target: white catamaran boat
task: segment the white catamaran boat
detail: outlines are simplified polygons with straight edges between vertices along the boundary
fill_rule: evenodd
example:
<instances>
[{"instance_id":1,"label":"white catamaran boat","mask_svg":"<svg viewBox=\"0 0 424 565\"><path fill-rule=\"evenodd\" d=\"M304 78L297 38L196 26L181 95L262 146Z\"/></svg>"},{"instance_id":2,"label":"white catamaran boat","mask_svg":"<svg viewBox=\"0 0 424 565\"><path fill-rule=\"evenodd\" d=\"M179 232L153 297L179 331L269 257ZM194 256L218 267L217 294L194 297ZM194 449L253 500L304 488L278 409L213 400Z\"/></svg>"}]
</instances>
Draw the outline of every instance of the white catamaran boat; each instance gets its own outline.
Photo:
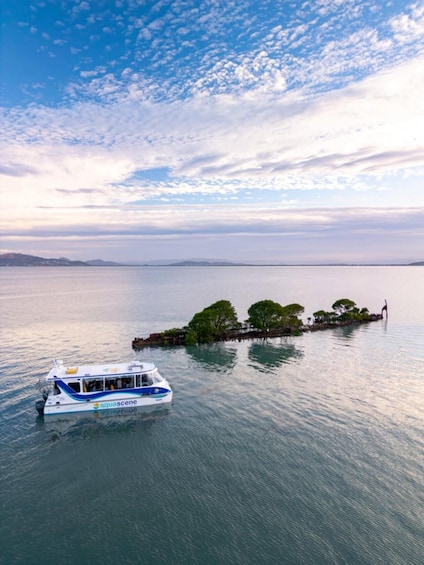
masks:
<instances>
[{"instance_id":1,"label":"white catamaran boat","mask_svg":"<svg viewBox=\"0 0 424 565\"><path fill-rule=\"evenodd\" d=\"M143 363L136 361L110 365L86 365L74 367L65 367L62 360L55 360L54 365L43 382L37 385L44 399L36 401L36 410L42 415L88 412L112 409L122 409L163 404L172 402L173 392L171 387L165 378L161 376L156 366L152 363Z\"/></svg>"}]
</instances>

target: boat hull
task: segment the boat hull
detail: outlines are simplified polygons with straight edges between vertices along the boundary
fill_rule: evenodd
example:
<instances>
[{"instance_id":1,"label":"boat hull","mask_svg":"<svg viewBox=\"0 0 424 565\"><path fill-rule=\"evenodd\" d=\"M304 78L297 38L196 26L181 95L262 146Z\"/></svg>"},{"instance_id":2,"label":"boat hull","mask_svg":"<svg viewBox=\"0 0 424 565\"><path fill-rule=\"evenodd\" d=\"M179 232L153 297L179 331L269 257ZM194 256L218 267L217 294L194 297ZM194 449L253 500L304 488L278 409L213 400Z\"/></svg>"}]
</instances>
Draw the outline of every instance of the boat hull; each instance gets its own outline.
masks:
<instances>
[{"instance_id":1,"label":"boat hull","mask_svg":"<svg viewBox=\"0 0 424 565\"><path fill-rule=\"evenodd\" d=\"M110 394L92 399L76 400L71 399L59 400L54 396L47 399L42 413L46 416L57 414L67 414L89 412L95 412L107 410L114 410L118 409L122 410L147 406L155 406L172 403L173 390L166 391L148 395L136 393L123 394L123 393Z\"/></svg>"}]
</instances>

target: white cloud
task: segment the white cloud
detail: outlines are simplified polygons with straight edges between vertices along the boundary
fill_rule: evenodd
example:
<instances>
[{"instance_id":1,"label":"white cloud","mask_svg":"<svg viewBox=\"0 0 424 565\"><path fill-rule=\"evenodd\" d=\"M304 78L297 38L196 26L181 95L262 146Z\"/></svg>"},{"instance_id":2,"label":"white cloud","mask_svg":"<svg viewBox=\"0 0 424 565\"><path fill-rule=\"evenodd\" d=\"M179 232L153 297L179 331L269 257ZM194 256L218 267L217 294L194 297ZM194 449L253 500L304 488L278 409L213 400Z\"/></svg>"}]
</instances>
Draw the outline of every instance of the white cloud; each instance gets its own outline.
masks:
<instances>
[{"instance_id":1,"label":"white cloud","mask_svg":"<svg viewBox=\"0 0 424 565\"><path fill-rule=\"evenodd\" d=\"M394 226L386 207L396 204L409 208L422 206L421 182L424 174L424 111L422 95L424 88L424 57L419 39L424 31L424 6L415 2L389 21L376 27L364 17L374 9L369 2L321 0L303 3L288 19L277 2L273 21L256 21L243 3L214 4L206 14L204 4L193 13L190 3L176 1L167 11L157 7L141 17L134 4L122 4L129 19L112 18L113 14L87 14L89 3L75 3L75 29L85 30L88 25L99 25L89 37L94 44L100 39L99 29L111 31L119 26L127 43L120 59L118 54L91 62L90 44L83 47L86 56L75 63L73 79L66 87L68 98L55 108L35 104L5 110L2 116L0 214L0 229L19 230L21 236L29 232L77 234L78 230L135 237L185 237L190 233L239 236L246 234L310 237L310 233L341 233L344 224L351 234L373 230L373 226ZM137 172L154 169L169 170L168 177L148 182ZM229 22L238 42L229 50ZM64 36L51 42L58 45L66 41ZM66 42L78 41L78 37L68 36ZM69 47L76 56L81 48ZM407 209L408 221L416 216ZM185 41L176 38L180 29Z\"/></svg>"},{"instance_id":2,"label":"white cloud","mask_svg":"<svg viewBox=\"0 0 424 565\"><path fill-rule=\"evenodd\" d=\"M357 184L358 174L378 178L423 166L424 142L424 116L421 93L424 85L424 61L416 59L342 90L310 99L304 98L301 91L288 93L279 97L251 93L243 97L225 96L199 97L184 101L161 104L124 100L114 78L109 76L102 87L116 91L118 102L107 107L81 103L67 110L55 110L34 106L24 113L19 108L5 115L3 155L5 164L18 163L38 171L37 175L26 177L25 184L37 192L57 188L86 187L110 190L117 183L123 185L136 170L163 167L171 168L172 176L166 185L154 185L154 190L178 193L207 192L245 188L283 190L321 187L346 189ZM9 187L22 183L22 179L11 179Z\"/></svg>"},{"instance_id":3,"label":"white cloud","mask_svg":"<svg viewBox=\"0 0 424 565\"><path fill-rule=\"evenodd\" d=\"M399 43L410 43L415 42L419 39L424 37L424 3L417 3L410 6L410 13L404 13L395 17L389 22L392 28L396 38Z\"/></svg>"}]
</instances>

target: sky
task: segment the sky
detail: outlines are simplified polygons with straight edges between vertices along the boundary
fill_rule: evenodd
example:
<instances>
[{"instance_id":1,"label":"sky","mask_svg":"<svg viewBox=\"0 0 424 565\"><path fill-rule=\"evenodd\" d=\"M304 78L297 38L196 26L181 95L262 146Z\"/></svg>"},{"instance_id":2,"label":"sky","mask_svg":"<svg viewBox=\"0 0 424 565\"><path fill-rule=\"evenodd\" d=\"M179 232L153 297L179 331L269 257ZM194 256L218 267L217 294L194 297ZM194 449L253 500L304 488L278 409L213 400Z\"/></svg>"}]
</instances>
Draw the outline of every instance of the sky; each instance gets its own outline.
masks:
<instances>
[{"instance_id":1,"label":"sky","mask_svg":"<svg viewBox=\"0 0 424 565\"><path fill-rule=\"evenodd\" d=\"M122 262L174 261L196 259L265 263L405 263L424 260L424 0L156 0L40 0L1 0L0 41L0 253L15 252L83 260L100 259Z\"/></svg>"}]
</instances>

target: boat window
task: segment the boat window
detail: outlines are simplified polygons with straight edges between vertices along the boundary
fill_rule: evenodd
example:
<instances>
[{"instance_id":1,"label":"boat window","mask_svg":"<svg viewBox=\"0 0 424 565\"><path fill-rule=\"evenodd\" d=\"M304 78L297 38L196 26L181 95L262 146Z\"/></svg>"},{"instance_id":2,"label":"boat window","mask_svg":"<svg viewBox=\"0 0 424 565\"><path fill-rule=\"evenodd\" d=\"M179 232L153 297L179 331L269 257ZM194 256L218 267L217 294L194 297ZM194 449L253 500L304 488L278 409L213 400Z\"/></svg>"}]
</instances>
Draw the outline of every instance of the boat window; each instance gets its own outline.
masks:
<instances>
[{"instance_id":1,"label":"boat window","mask_svg":"<svg viewBox=\"0 0 424 565\"><path fill-rule=\"evenodd\" d=\"M68 385L71 389L78 393L80 392L80 383L78 382L69 382Z\"/></svg>"},{"instance_id":2,"label":"boat window","mask_svg":"<svg viewBox=\"0 0 424 565\"><path fill-rule=\"evenodd\" d=\"M137 375L137 387L144 386L149 386L153 384L153 382L150 374L144 373L141 375Z\"/></svg>"},{"instance_id":3,"label":"boat window","mask_svg":"<svg viewBox=\"0 0 424 565\"><path fill-rule=\"evenodd\" d=\"M122 377L120 376L118 376L115 380L115 389L122 389L123 387Z\"/></svg>"},{"instance_id":4,"label":"boat window","mask_svg":"<svg viewBox=\"0 0 424 565\"><path fill-rule=\"evenodd\" d=\"M153 375L152 373L152 378L154 383L158 383L162 381L162 378L158 371L159 370L154 370Z\"/></svg>"},{"instance_id":5,"label":"boat window","mask_svg":"<svg viewBox=\"0 0 424 565\"><path fill-rule=\"evenodd\" d=\"M116 390L118 387L118 382L117 384L118 379L115 377L106 377L105 380L105 389L108 390Z\"/></svg>"},{"instance_id":6,"label":"boat window","mask_svg":"<svg viewBox=\"0 0 424 565\"><path fill-rule=\"evenodd\" d=\"M132 376L127 376L122 378L122 388L134 388L134 377Z\"/></svg>"},{"instance_id":7,"label":"boat window","mask_svg":"<svg viewBox=\"0 0 424 565\"><path fill-rule=\"evenodd\" d=\"M104 389L104 383L103 378L85 378L83 381L83 388L84 392L94 392L103 391Z\"/></svg>"}]
</instances>

